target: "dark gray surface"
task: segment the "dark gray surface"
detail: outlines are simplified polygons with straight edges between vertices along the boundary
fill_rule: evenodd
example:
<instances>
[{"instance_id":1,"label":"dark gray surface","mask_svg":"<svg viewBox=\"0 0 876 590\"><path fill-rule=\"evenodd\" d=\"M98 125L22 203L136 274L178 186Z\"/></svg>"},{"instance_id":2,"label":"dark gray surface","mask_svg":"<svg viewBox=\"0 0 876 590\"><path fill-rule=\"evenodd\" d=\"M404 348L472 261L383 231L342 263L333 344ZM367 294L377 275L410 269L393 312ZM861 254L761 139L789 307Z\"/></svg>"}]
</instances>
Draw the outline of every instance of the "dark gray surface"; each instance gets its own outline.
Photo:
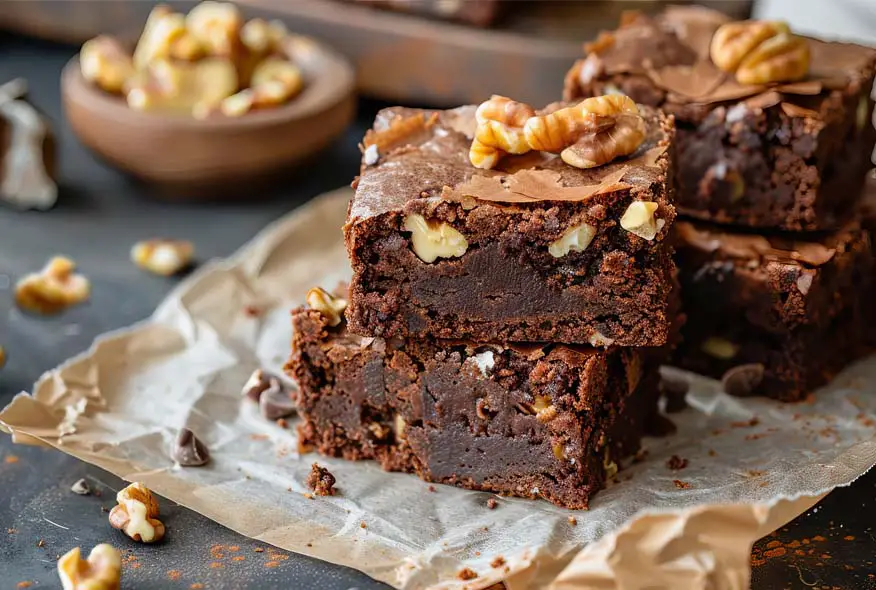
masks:
<instances>
[{"instance_id":1,"label":"dark gray surface","mask_svg":"<svg viewBox=\"0 0 876 590\"><path fill-rule=\"evenodd\" d=\"M79 146L62 120L59 104L58 75L73 49L0 36L0 82L19 75L30 79L33 100L56 120L60 139L62 193L58 208L46 213L20 213L0 208L0 339L10 358L0 373L0 405L6 404L16 392L28 389L41 373L86 348L97 334L144 319L177 281L147 275L130 264L127 251L136 240L160 235L194 240L200 260L228 255L268 223L315 195L350 182L358 167L357 142L378 105L364 102L361 117L343 140L275 195L234 204L174 204L154 200L147 190L101 164ZM358 573L294 554L279 560L253 550L261 546L166 500L162 504L163 519L169 530L166 542L153 547L134 544L108 526L102 507L110 508L122 481L57 452L12 445L8 436L0 435L0 589L15 588L19 581L32 581L35 587L58 588L55 558L77 544L87 549L106 540L137 556L124 570L125 589L189 588L192 583L202 583L208 588L295 588L336 590L386 588ZM820 507L757 545L760 551L777 538L782 542L823 537L806 545L802 557L791 549L754 567L754 588L839 588L857 590L876 588L875 572L876 475L872 473L848 488L833 493ZM71 256L94 284L90 303L50 319L24 316L12 306L11 285L24 274L38 268L56 252ZM82 476L103 494L99 497L76 497L68 488ZM239 551L220 550L221 558L213 559L212 545L239 546ZM180 579L171 581L168 571L179 570ZM19 458L15 463L5 461L11 454ZM276 569L264 564L276 560Z\"/></svg>"}]
</instances>

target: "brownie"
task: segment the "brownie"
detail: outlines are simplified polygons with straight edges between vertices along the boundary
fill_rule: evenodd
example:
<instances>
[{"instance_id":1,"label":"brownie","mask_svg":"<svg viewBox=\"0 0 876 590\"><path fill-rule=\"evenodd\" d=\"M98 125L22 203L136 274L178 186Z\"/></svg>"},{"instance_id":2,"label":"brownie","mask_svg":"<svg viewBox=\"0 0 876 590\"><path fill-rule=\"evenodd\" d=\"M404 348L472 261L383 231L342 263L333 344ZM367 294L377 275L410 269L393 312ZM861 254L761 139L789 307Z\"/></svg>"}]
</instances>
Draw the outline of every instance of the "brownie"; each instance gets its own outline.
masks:
<instances>
[{"instance_id":1,"label":"brownie","mask_svg":"<svg viewBox=\"0 0 876 590\"><path fill-rule=\"evenodd\" d=\"M719 377L732 367L757 362L764 366L763 381L754 393L785 401L798 401L826 382L847 364L868 351L869 309L872 305L874 262L869 233L854 222L835 232L807 240L725 232L708 225L679 222L677 226L677 255L680 272L681 294L687 316L682 341L674 356L675 364L699 373Z\"/></svg>"},{"instance_id":2,"label":"brownie","mask_svg":"<svg viewBox=\"0 0 876 590\"><path fill-rule=\"evenodd\" d=\"M506 157L494 171L475 168L468 160L474 128L474 106L436 112L398 108L383 110L365 140L363 165L344 230L353 276L347 317L352 332L368 336L458 338L481 342L525 341L628 346L660 346L666 342L669 321L667 306L674 268L668 236L675 216L673 186L673 120L650 108L642 107L648 135L635 153L600 167L583 170L567 165L557 155L541 152ZM412 217L425 220L431 234L463 237L463 248L429 261L417 254ZM624 229L619 222L629 207L654 206L651 233Z\"/></svg>"},{"instance_id":3,"label":"brownie","mask_svg":"<svg viewBox=\"0 0 876 590\"><path fill-rule=\"evenodd\" d=\"M294 331L292 356L285 370L298 382L299 440L304 449L351 460L374 459L386 470L411 472L428 481L529 498L543 498L563 507L585 509L591 496L615 473L622 457L636 453L647 420L657 412L657 367L638 350L613 348L607 351L584 346L554 345L478 345L457 341L384 339L358 336L348 332L344 322L332 329L320 312L300 307L291 313Z\"/></svg>"},{"instance_id":4,"label":"brownie","mask_svg":"<svg viewBox=\"0 0 876 590\"><path fill-rule=\"evenodd\" d=\"M566 75L565 96L568 100L620 91L638 102L659 107L675 116L678 129L679 176L677 205L681 214L703 220L751 227L798 231L838 229L847 221L860 194L876 137L872 122L873 102L871 94L876 66L876 50L857 45L807 39L812 57L808 77L799 83L758 86L738 84L731 74L720 72L708 56L712 33L729 19L715 11L697 7L671 7L654 18L635 13L627 14L620 28L587 45L587 58L578 61Z\"/></svg>"}]
</instances>

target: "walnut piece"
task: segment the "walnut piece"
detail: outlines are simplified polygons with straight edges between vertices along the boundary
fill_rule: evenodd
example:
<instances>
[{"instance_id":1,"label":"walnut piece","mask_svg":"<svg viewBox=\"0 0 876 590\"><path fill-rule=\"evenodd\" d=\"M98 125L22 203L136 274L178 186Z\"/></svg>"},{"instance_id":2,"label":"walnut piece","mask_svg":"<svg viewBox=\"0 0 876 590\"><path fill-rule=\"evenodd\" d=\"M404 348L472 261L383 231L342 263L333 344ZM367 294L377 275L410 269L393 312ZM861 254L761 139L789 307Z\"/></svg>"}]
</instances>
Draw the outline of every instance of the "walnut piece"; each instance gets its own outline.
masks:
<instances>
[{"instance_id":1,"label":"walnut piece","mask_svg":"<svg viewBox=\"0 0 876 590\"><path fill-rule=\"evenodd\" d=\"M179 240L153 239L136 243L131 250L131 259L138 267L153 273L164 276L172 276L190 265L193 256L194 248L191 242Z\"/></svg>"},{"instance_id":2,"label":"walnut piece","mask_svg":"<svg viewBox=\"0 0 876 590\"><path fill-rule=\"evenodd\" d=\"M469 159L475 167L483 169L493 169L504 154L524 154L532 149L524 134L524 124L536 114L529 105L494 94L490 99L479 106L476 111L476 126L475 136L470 148Z\"/></svg>"},{"instance_id":3,"label":"walnut piece","mask_svg":"<svg viewBox=\"0 0 876 590\"><path fill-rule=\"evenodd\" d=\"M589 246L596 234L596 227L585 222L567 229L560 238L549 244L548 249L549 253L555 258L560 258L566 255L570 252L582 252Z\"/></svg>"},{"instance_id":4,"label":"walnut piece","mask_svg":"<svg viewBox=\"0 0 876 590\"><path fill-rule=\"evenodd\" d=\"M283 40L289 35L285 25L282 21L274 20L269 21L259 18L255 18L246 22L241 29L240 34L241 43L251 52L264 55L273 52L281 52Z\"/></svg>"},{"instance_id":5,"label":"walnut piece","mask_svg":"<svg viewBox=\"0 0 876 590\"><path fill-rule=\"evenodd\" d=\"M711 41L710 52L713 62L721 69L727 72L735 72L737 81L741 84L756 85L777 82L788 82L803 79L808 74L810 62L810 52L808 40L792 34L787 24L779 21L742 21L727 23L718 28Z\"/></svg>"},{"instance_id":6,"label":"walnut piece","mask_svg":"<svg viewBox=\"0 0 876 590\"><path fill-rule=\"evenodd\" d=\"M121 569L121 553L111 545L103 543L94 547L86 560L82 559L80 547L76 547L59 558L57 563L58 573L61 580L63 590L116 590L120 589Z\"/></svg>"},{"instance_id":7,"label":"walnut piece","mask_svg":"<svg viewBox=\"0 0 876 590\"><path fill-rule=\"evenodd\" d=\"M186 30L204 47L208 55L232 58L239 54L240 44L240 33L243 27L243 18L238 8L232 3L217 2L208 0L200 3L190 10L185 19Z\"/></svg>"},{"instance_id":8,"label":"walnut piece","mask_svg":"<svg viewBox=\"0 0 876 590\"><path fill-rule=\"evenodd\" d=\"M153 63L139 76L135 76L128 84L127 99L128 105L136 110L147 111L180 112L192 115L197 118L204 118L214 111L223 100L231 95L237 90L238 84L237 72L232 62L224 58L205 58L195 62L172 62L168 60L160 60Z\"/></svg>"},{"instance_id":9,"label":"walnut piece","mask_svg":"<svg viewBox=\"0 0 876 590\"><path fill-rule=\"evenodd\" d=\"M109 523L115 528L121 530L129 537L135 541L146 543L156 542L162 539L165 533L165 527L159 519L159 504L148 488L140 482L135 482L118 492L116 499L118 503L109 514Z\"/></svg>"},{"instance_id":10,"label":"walnut piece","mask_svg":"<svg viewBox=\"0 0 876 590\"><path fill-rule=\"evenodd\" d=\"M41 314L52 314L57 313L70 306L86 301L90 293L90 282L82 275L73 273L76 264L67 257L53 257L41 272L27 275L18 282L16 286L15 297L17 305L21 308L28 311Z\"/></svg>"},{"instance_id":11,"label":"walnut piece","mask_svg":"<svg viewBox=\"0 0 876 590\"><path fill-rule=\"evenodd\" d=\"M724 360L729 360L734 358L739 352L739 346L723 338L717 337L710 337L701 343L700 348L703 352L713 357Z\"/></svg>"},{"instance_id":12,"label":"walnut piece","mask_svg":"<svg viewBox=\"0 0 876 590\"><path fill-rule=\"evenodd\" d=\"M343 313L347 306L347 300L334 296L320 287L316 287L309 290L306 296L306 303L313 309L321 313L327 319L329 327L334 327L339 325L343 318Z\"/></svg>"},{"instance_id":13,"label":"walnut piece","mask_svg":"<svg viewBox=\"0 0 876 590\"><path fill-rule=\"evenodd\" d=\"M300 70L295 64L288 60L280 57L269 57L256 65L251 75L250 82L251 86L223 100L220 106L221 112L225 115L231 117L241 116L256 108L273 107L284 103L295 97L303 88L303 78Z\"/></svg>"},{"instance_id":14,"label":"walnut piece","mask_svg":"<svg viewBox=\"0 0 876 590\"><path fill-rule=\"evenodd\" d=\"M543 116L533 117L526 122L524 130L527 141L532 148L538 150L559 153L564 162L578 168L590 168L606 164L619 157L632 154L644 140L646 131L644 122L634 101L625 95L613 94L585 99L574 106L561 109Z\"/></svg>"},{"instance_id":15,"label":"walnut piece","mask_svg":"<svg viewBox=\"0 0 876 590\"><path fill-rule=\"evenodd\" d=\"M148 17L133 54L133 62L135 67L139 69L144 68L157 59L163 59L171 56L171 48L176 40L182 37L186 34L185 16L179 13L174 12L172 8L166 5L161 4L154 7Z\"/></svg>"},{"instance_id":16,"label":"walnut piece","mask_svg":"<svg viewBox=\"0 0 876 590\"><path fill-rule=\"evenodd\" d=\"M414 252L423 262L431 263L440 258L460 257L468 250L468 242L463 234L445 222L439 222L432 220L427 220L419 214L410 214L405 217L404 229L411 232L412 246Z\"/></svg>"},{"instance_id":17,"label":"walnut piece","mask_svg":"<svg viewBox=\"0 0 876 590\"><path fill-rule=\"evenodd\" d=\"M84 43L80 51L79 59L81 72L85 79L97 85L105 91L113 93L121 93L127 81L134 73L134 67L132 58L118 40L109 36L101 35Z\"/></svg>"},{"instance_id":18,"label":"walnut piece","mask_svg":"<svg viewBox=\"0 0 876 590\"><path fill-rule=\"evenodd\" d=\"M654 239L661 229L665 224L665 220L656 219L655 214L659 206L657 202L643 201L633 201L628 207L620 220L621 227L631 233L649 241Z\"/></svg>"}]
</instances>

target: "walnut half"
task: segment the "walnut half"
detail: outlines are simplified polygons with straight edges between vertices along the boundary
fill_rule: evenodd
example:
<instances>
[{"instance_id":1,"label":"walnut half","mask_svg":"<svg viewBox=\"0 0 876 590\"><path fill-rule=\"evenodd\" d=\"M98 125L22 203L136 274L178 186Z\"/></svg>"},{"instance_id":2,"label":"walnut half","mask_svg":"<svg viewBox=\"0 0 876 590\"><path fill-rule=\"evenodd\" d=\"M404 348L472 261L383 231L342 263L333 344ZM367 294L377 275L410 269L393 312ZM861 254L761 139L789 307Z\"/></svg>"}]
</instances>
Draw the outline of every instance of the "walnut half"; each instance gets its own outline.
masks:
<instances>
[{"instance_id":1,"label":"walnut half","mask_svg":"<svg viewBox=\"0 0 876 590\"><path fill-rule=\"evenodd\" d=\"M63 590L116 590L120 589L121 569L121 554L117 549L108 544L99 544L93 548L87 559L82 559L80 547L76 547L60 557L57 563L58 573L61 580Z\"/></svg>"},{"instance_id":2,"label":"walnut half","mask_svg":"<svg viewBox=\"0 0 876 590\"><path fill-rule=\"evenodd\" d=\"M33 273L26 276L17 283L15 293L16 302L19 307L30 312L48 315L58 313L70 306L86 301L90 293L90 282L84 276L74 273L75 263L67 257L53 257L40 273Z\"/></svg>"},{"instance_id":3,"label":"walnut half","mask_svg":"<svg viewBox=\"0 0 876 590\"><path fill-rule=\"evenodd\" d=\"M157 542L163 538L165 533L165 525L158 519L159 513L159 504L148 488L140 482L135 482L118 492L117 499L118 505L113 508L109 515L109 522L115 528L123 531L127 536L136 541L147 543Z\"/></svg>"},{"instance_id":4,"label":"walnut half","mask_svg":"<svg viewBox=\"0 0 876 590\"><path fill-rule=\"evenodd\" d=\"M778 82L788 82L803 79L808 74L810 62L810 52L807 40L791 33L787 23L779 21L757 21L728 22L717 29L711 41L710 50L712 61L721 69L727 72L735 72L737 81L741 84L757 85Z\"/></svg>"},{"instance_id":5,"label":"walnut half","mask_svg":"<svg viewBox=\"0 0 876 590\"><path fill-rule=\"evenodd\" d=\"M535 113L531 106L499 95L495 95L478 107L475 116L477 125L469 156L471 162L475 167L483 169L493 169L504 154L524 154L532 149L524 134L524 125Z\"/></svg>"}]
</instances>

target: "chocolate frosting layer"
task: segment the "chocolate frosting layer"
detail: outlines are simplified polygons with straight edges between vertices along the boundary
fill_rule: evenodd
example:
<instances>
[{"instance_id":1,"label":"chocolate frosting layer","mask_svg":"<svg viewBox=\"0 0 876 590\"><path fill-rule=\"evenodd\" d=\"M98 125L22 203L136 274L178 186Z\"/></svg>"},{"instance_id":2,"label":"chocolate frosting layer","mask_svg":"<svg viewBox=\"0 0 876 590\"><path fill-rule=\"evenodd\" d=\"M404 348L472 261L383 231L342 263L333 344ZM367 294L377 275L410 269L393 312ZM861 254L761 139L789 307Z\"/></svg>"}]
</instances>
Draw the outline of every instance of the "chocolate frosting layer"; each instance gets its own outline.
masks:
<instances>
[{"instance_id":1,"label":"chocolate frosting layer","mask_svg":"<svg viewBox=\"0 0 876 590\"><path fill-rule=\"evenodd\" d=\"M428 111L398 107L383 110L378 115L373 128L363 142L364 155L361 175L354 184L356 191L348 216L348 224L354 224L368 218L394 211L402 211L408 201L419 198L431 198L459 201L476 199L479 205L485 202L520 205L544 201L582 201L594 195L640 187L649 187L665 178L669 164L668 148L673 128L670 120L650 107L640 107L648 130L647 138L635 153L600 167L585 170L569 166L554 154L538 152L504 158L496 170L480 170L471 165L468 154L475 127L475 106L466 106L444 111Z\"/></svg>"},{"instance_id":2,"label":"chocolate frosting layer","mask_svg":"<svg viewBox=\"0 0 876 590\"><path fill-rule=\"evenodd\" d=\"M806 37L810 47L811 60L808 78L800 82L765 85L743 85L736 82L734 75L722 71L710 60L709 47L715 31L730 19L719 12L701 7L672 6L654 18L638 13L628 16L616 31L605 33L595 42L586 46L588 57L578 62L570 73L571 82L586 87L594 80L619 74L629 74L647 77L659 88L666 92L666 102L680 104L707 104L746 99L766 93L779 93L783 95L813 96L848 85L851 81L864 79L876 64L876 50L855 44L828 42ZM813 112L795 111L796 116L812 116Z\"/></svg>"}]
</instances>

